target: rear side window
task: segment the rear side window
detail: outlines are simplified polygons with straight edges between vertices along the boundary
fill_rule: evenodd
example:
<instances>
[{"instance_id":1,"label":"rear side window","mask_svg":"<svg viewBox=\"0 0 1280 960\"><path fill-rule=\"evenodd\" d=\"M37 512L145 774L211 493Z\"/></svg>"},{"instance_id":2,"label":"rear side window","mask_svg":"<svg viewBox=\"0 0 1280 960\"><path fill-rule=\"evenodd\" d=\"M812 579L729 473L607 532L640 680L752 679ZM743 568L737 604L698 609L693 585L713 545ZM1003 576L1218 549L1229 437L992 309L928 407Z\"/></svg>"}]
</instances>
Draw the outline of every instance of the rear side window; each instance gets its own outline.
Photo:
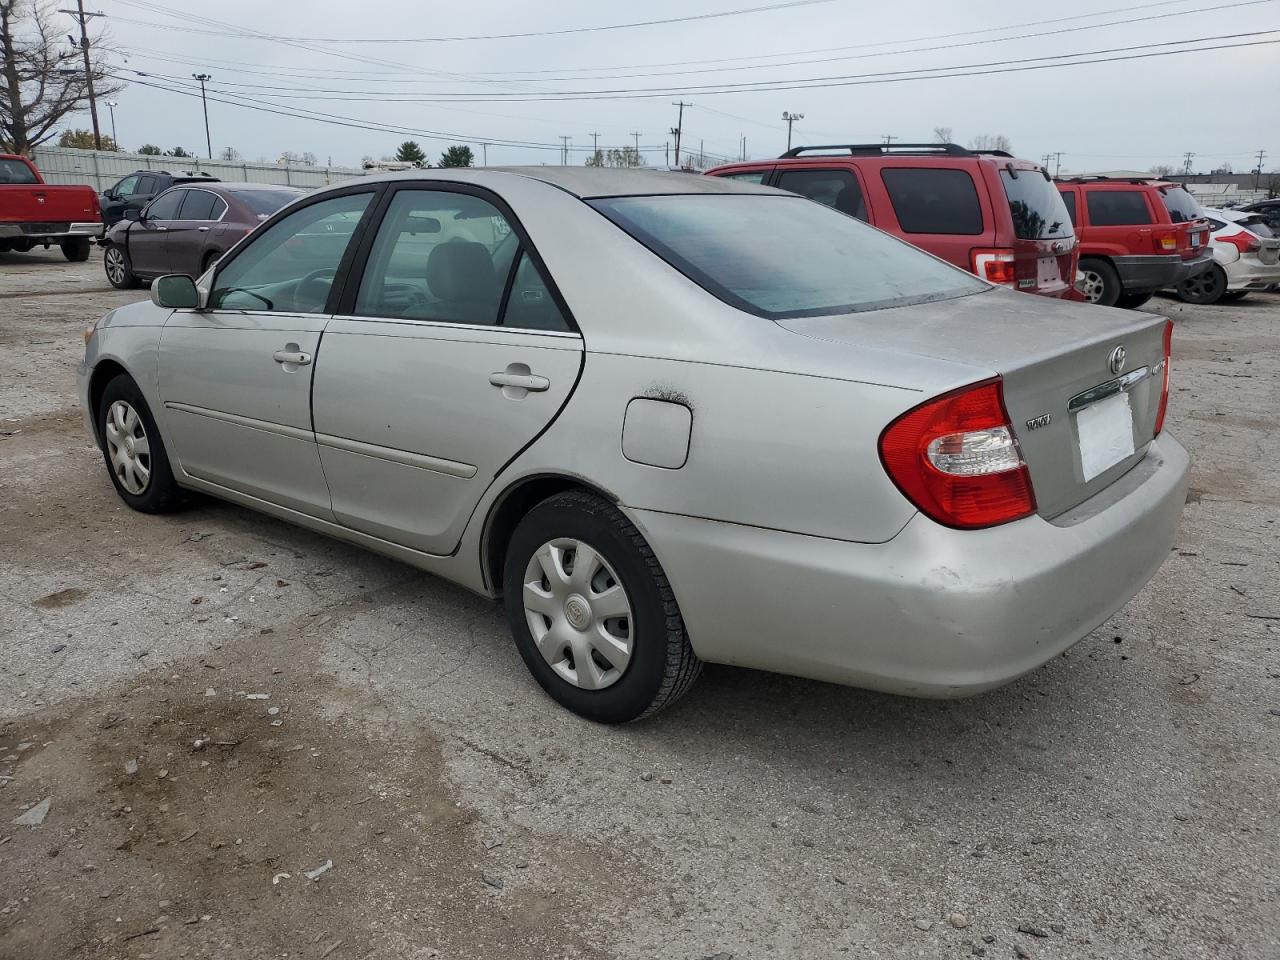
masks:
<instances>
[{"instance_id":1,"label":"rear side window","mask_svg":"<svg viewBox=\"0 0 1280 960\"><path fill-rule=\"evenodd\" d=\"M139 178L136 186L132 192L139 195L150 195L157 192L158 177L150 176L143 176Z\"/></svg>"},{"instance_id":2,"label":"rear side window","mask_svg":"<svg viewBox=\"0 0 1280 960\"><path fill-rule=\"evenodd\" d=\"M1077 194L1073 191L1061 191L1061 196L1068 214L1069 219L1073 227L1077 222Z\"/></svg>"},{"instance_id":3,"label":"rear side window","mask_svg":"<svg viewBox=\"0 0 1280 960\"><path fill-rule=\"evenodd\" d=\"M1180 187L1175 187L1161 191L1163 202L1172 222L1177 223L1185 222L1202 218L1203 213L1198 203L1190 193Z\"/></svg>"},{"instance_id":4,"label":"rear side window","mask_svg":"<svg viewBox=\"0 0 1280 960\"><path fill-rule=\"evenodd\" d=\"M818 204L783 195L743 195L732 194L605 198L590 204L636 240L715 297L740 310L770 319L862 312L920 302L948 299L986 291L988 284L896 238Z\"/></svg>"},{"instance_id":5,"label":"rear side window","mask_svg":"<svg viewBox=\"0 0 1280 960\"><path fill-rule=\"evenodd\" d=\"M1001 170L1001 177L1009 204L1016 237L1020 239L1035 240L1068 237L1073 234L1071 218L1059 191L1036 170L1022 170L1015 176L1006 168Z\"/></svg>"},{"instance_id":6,"label":"rear side window","mask_svg":"<svg viewBox=\"0 0 1280 960\"><path fill-rule=\"evenodd\" d=\"M237 198L258 216L264 219L303 195L302 191L292 190L243 190L236 193Z\"/></svg>"},{"instance_id":7,"label":"rear side window","mask_svg":"<svg viewBox=\"0 0 1280 960\"><path fill-rule=\"evenodd\" d=\"M18 160L6 159L0 159L0 183L9 184L33 184L38 183L36 176L26 164Z\"/></svg>"},{"instance_id":8,"label":"rear side window","mask_svg":"<svg viewBox=\"0 0 1280 960\"><path fill-rule=\"evenodd\" d=\"M855 175L847 170L833 169L829 170L796 170L784 171L780 174L777 184L779 188L801 195L864 221L868 220L865 204L860 186Z\"/></svg>"},{"instance_id":9,"label":"rear side window","mask_svg":"<svg viewBox=\"0 0 1280 960\"><path fill-rule=\"evenodd\" d=\"M983 218L976 188L969 173L962 170L938 168L896 168L883 170L881 175L902 230L907 233L924 234L977 235L983 233Z\"/></svg>"},{"instance_id":10,"label":"rear side window","mask_svg":"<svg viewBox=\"0 0 1280 960\"><path fill-rule=\"evenodd\" d=\"M1091 226L1132 225L1150 224L1153 220L1142 190L1088 190L1085 195Z\"/></svg>"},{"instance_id":11,"label":"rear side window","mask_svg":"<svg viewBox=\"0 0 1280 960\"><path fill-rule=\"evenodd\" d=\"M732 173L718 175L720 178L755 184L762 184L768 171L761 171L756 171Z\"/></svg>"},{"instance_id":12,"label":"rear side window","mask_svg":"<svg viewBox=\"0 0 1280 960\"><path fill-rule=\"evenodd\" d=\"M218 199L215 195L203 190L188 190L177 218L186 221L209 221L215 219L214 209L217 205Z\"/></svg>"}]
</instances>

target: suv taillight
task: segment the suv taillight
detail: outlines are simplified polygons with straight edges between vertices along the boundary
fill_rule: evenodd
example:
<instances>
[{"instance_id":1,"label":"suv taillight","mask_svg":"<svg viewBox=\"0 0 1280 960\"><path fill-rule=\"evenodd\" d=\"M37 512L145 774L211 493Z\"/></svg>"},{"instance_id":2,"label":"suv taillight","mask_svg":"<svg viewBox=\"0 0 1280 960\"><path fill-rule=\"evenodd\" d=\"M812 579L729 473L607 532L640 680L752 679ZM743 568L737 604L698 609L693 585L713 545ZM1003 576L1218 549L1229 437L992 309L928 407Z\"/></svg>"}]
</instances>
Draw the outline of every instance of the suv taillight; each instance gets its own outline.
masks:
<instances>
[{"instance_id":1,"label":"suv taillight","mask_svg":"<svg viewBox=\"0 0 1280 960\"><path fill-rule=\"evenodd\" d=\"M1261 242L1257 237L1245 230L1228 236L1221 236L1214 238L1219 241L1232 244L1242 253L1257 252L1261 247Z\"/></svg>"},{"instance_id":2,"label":"suv taillight","mask_svg":"<svg viewBox=\"0 0 1280 960\"><path fill-rule=\"evenodd\" d=\"M1176 252L1178 245L1177 236L1176 232L1163 232L1155 231L1152 235L1153 245L1157 253L1163 252Z\"/></svg>"},{"instance_id":3,"label":"suv taillight","mask_svg":"<svg viewBox=\"0 0 1280 960\"><path fill-rule=\"evenodd\" d=\"M1016 283L1015 266L1015 257L1013 249L976 249L972 253L973 272L981 278L995 284L1012 285Z\"/></svg>"},{"instance_id":4,"label":"suv taillight","mask_svg":"<svg viewBox=\"0 0 1280 960\"><path fill-rule=\"evenodd\" d=\"M1170 381L1171 345L1174 323L1167 319L1163 335L1163 384L1153 434L1158 435L1162 429L1167 409L1169 395Z\"/></svg>"},{"instance_id":5,"label":"suv taillight","mask_svg":"<svg viewBox=\"0 0 1280 960\"><path fill-rule=\"evenodd\" d=\"M918 509L940 524L961 529L990 527L1033 514L1036 506L1029 472L1023 459L1003 402L1002 380L998 377L934 398L896 418L881 434L879 445L883 467L899 489Z\"/></svg>"}]
</instances>

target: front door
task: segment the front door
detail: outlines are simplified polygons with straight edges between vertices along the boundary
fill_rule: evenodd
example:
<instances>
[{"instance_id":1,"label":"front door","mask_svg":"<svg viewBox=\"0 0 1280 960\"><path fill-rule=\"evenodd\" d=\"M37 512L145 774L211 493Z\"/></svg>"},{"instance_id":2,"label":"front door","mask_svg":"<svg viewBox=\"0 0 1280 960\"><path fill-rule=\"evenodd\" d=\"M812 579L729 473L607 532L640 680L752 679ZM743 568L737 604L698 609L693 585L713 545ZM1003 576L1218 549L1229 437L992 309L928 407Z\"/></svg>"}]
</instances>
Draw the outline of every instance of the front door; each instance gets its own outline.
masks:
<instances>
[{"instance_id":1,"label":"front door","mask_svg":"<svg viewBox=\"0 0 1280 960\"><path fill-rule=\"evenodd\" d=\"M207 310L176 310L166 323L159 350L159 387L170 429L165 433L187 474L322 519L333 519L328 490L319 459L311 421L310 394L334 279L375 192L370 189L333 196L296 210L261 233L218 268L212 281Z\"/></svg>"},{"instance_id":2,"label":"front door","mask_svg":"<svg viewBox=\"0 0 1280 960\"><path fill-rule=\"evenodd\" d=\"M583 343L518 225L489 193L443 183L438 190L410 184L388 195L380 228L370 240L362 279L353 271L343 314L330 321L315 376L313 410L319 452L339 523L427 553L446 555L456 547L475 506L500 469L553 420L573 389L582 364Z\"/></svg>"},{"instance_id":3,"label":"front door","mask_svg":"<svg viewBox=\"0 0 1280 960\"><path fill-rule=\"evenodd\" d=\"M128 238L128 252L134 271L144 276L151 277L173 272L169 267L165 255L170 230L186 192L180 188L164 193L144 209L142 218L130 226Z\"/></svg>"},{"instance_id":4,"label":"front door","mask_svg":"<svg viewBox=\"0 0 1280 960\"><path fill-rule=\"evenodd\" d=\"M175 218L170 222L165 250L166 272L179 273L195 278L202 274L204 252L208 244L211 229L217 219L226 209L225 201L208 190L192 188L185 191L185 198Z\"/></svg>"}]
</instances>

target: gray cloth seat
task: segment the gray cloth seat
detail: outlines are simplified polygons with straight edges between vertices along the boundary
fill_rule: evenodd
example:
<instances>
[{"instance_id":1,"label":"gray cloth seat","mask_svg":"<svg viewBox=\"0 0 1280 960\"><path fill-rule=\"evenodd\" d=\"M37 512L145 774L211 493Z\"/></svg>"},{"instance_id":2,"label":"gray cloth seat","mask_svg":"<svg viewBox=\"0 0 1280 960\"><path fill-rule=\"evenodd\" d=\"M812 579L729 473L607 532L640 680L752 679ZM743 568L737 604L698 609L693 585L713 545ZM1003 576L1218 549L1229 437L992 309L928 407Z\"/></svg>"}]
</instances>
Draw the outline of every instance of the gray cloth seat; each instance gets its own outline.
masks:
<instances>
[{"instance_id":1,"label":"gray cloth seat","mask_svg":"<svg viewBox=\"0 0 1280 960\"><path fill-rule=\"evenodd\" d=\"M436 303L432 304L432 312L439 314L438 318L470 323L495 324L504 281L497 278L488 249L482 243L454 240L440 244L433 248L427 260L426 277L429 290Z\"/></svg>"}]
</instances>

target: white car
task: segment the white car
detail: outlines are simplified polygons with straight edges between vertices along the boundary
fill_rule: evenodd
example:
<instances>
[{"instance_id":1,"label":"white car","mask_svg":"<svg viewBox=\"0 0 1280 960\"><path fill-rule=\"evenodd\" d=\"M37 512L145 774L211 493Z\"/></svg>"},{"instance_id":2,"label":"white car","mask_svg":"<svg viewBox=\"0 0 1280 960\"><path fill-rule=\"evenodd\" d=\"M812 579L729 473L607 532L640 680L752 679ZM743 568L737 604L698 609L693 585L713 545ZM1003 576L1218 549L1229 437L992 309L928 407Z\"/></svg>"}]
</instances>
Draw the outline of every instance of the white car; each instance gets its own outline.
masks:
<instances>
[{"instance_id":1,"label":"white car","mask_svg":"<svg viewBox=\"0 0 1280 960\"><path fill-rule=\"evenodd\" d=\"M1185 281L1174 289L1182 301L1199 304L1211 304L1223 300L1238 300L1249 292L1271 288L1280 283L1280 242L1262 215L1253 212L1207 208L1203 211L1213 230L1210 237L1215 262L1209 270Z\"/></svg>"}]
</instances>

